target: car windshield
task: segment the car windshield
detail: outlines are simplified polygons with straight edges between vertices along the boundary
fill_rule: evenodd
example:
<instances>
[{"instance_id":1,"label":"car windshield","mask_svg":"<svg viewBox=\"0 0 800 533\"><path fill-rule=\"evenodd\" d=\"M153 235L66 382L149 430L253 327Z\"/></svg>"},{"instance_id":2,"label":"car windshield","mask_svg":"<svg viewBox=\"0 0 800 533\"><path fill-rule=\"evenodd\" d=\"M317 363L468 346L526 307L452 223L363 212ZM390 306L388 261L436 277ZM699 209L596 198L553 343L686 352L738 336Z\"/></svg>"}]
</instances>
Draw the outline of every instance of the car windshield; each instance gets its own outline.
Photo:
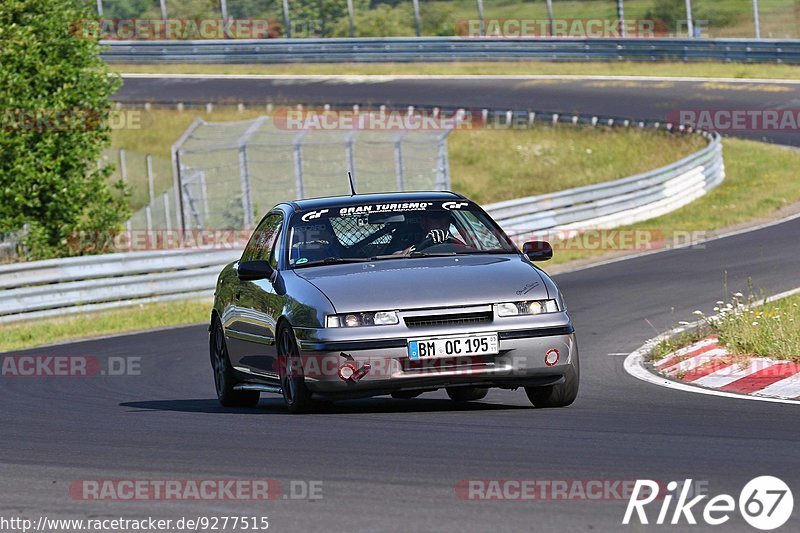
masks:
<instances>
[{"instance_id":1,"label":"car windshield","mask_svg":"<svg viewBox=\"0 0 800 533\"><path fill-rule=\"evenodd\" d=\"M504 233L473 202L463 201L424 201L353 205L301 211L294 215L291 225L289 263L296 268L313 265L464 254L516 253L516 249Z\"/></svg>"}]
</instances>

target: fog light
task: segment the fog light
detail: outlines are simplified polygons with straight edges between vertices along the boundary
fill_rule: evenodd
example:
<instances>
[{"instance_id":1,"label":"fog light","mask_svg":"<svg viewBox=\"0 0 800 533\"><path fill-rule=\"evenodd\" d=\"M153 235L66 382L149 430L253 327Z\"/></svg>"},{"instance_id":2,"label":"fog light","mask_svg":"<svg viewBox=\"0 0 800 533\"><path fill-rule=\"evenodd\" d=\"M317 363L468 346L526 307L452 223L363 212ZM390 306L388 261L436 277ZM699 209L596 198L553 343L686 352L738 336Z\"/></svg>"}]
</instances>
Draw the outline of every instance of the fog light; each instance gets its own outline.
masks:
<instances>
[{"instance_id":1,"label":"fog light","mask_svg":"<svg viewBox=\"0 0 800 533\"><path fill-rule=\"evenodd\" d=\"M348 327L356 327L360 325L361 325L361 321L360 321L358 316L354 314L348 314L345 318L345 325Z\"/></svg>"},{"instance_id":2,"label":"fog light","mask_svg":"<svg viewBox=\"0 0 800 533\"><path fill-rule=\"evenodd\" d=\"M341 379L346 381L351 379L356 372L357 368L355 364L349 361L344 363L339 367L338 371L338 375Z\"/></svg>"}]
</instances>

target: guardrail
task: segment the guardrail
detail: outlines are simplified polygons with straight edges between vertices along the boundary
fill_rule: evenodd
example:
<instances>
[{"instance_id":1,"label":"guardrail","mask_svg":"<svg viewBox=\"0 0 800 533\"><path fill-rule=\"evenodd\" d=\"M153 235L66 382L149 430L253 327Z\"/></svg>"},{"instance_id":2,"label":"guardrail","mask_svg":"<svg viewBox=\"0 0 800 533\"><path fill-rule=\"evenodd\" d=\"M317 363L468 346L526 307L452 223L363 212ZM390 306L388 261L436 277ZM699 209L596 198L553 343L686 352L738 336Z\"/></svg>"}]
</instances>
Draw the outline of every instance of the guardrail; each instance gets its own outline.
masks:
<instances>
[{"instance_id":1,"label":"guardrail","mask_svg":"<svg viewBox=\"0 0 800 533\"><path fill-rule=\"evenodd\" d=\"M273 63L398 62L539 60L584 61L601 60L654 61L663 60L789 63L800 63L800 40L744 39L684 39L674 38L640 39L537 38L529 39L445 37L397 38L270 39L262 40L143 41L103 41L108 48L100 54L107 62L130 63Z\"/></svg>"},{"instance_id":2,"label":"guardrail","mask_svg":"<svg viewBox=\"0 0 800 533\"><path fill-rule=\"evenodd\" d=\"M179 299L211 297L220 267L240 257L241 249L179 250L132 252L0 265L0 324L22 320L107 309L129 305ZM720 135L715 133L697 132L708 139L709 145L696 153L670 165L634 176L600 184L487 205L485 209L513 237L535 232L609 228L653 218L686 205L723 181L725 176ZM536 120L557 124L618 125L645 128L645 123L595 117L525 112L524 116L532 124ZM514 111L494 113L510 123L514 120ZM653 127L674 130L673 124L657 124Z\"/></svg>"},{"instance_id":3,"label":"guardrail","mask_svg":"<svg viewBox=\"0 0 800 533\"><path fill-rule=\"evenodd\" d=\"M176 299L211 297L221 265L237 259L242 254L240 250L182 250L131 252L20 263L0 266L0 323L74 313L101 310L129 305Z\"/></svg>"},{"instance_id":4,"label":"guardrail","mask_svg":"<svg viewBox=\"0 0 800 533\"><path fill-rule=\"evenodd\" d=\"M554 193L507 201L484 206L488 213L513 237L526 233L555 229L568 231L589 228L598 229L615 227L651 219L679 208L693 201L721 183L725 176L721 138L718 134L704 133L711 141L707 147L677 162L652 171L614 181L561 191Z\"/></svg>"}]
</instances>

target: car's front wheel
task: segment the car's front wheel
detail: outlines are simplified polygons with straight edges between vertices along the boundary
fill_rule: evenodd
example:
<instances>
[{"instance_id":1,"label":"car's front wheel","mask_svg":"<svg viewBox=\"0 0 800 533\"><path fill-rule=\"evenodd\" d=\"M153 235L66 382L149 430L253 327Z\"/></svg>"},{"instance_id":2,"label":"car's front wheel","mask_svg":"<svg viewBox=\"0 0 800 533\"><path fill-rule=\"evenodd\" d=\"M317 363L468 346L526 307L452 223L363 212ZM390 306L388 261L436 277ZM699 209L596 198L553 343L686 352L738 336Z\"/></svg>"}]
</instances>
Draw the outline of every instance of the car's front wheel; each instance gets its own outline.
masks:
<instances>
[{"instance_id":1,"label":"car's front wheel","mask_svg":"<svg viewBox=\"0 0 800 533\"><path fill-rule=\"evenodd\" d=\"M548 408L565 407L571 405L575 400L577 396L579 387L580 367L577 351L576 351L564 376L564 382L557 385L553 385L544 387L525 387L526 394L533 405L538 408Z\"/></svg>"},{"instance_id":2,"label":"car's front wheel","mask_svg":"<svg viewBox=\"0 0 800 533\"><path fill-rule=\"evenodd\" d=\"M312 395L306 385L303 370L302 361L299 355L296 339L291 326L285 323L280 326L278 333L278 356L281 361L280 370L281 387L287 410L292 414L298 414L310 412L314 406Z\"/></svg>"},{"instance_id":3,"label":"car's front wheel","mask_svg":"<svg viewBox=\"0 0 800 533\"><path fill-rule=\"evenodd\" d=\"M214 374L215 387L218 399L221 405L228 407L248 407L255 406L259 401L261 394L257 391L240 391L234 390L237 381L232 367L229 360L223 327L219 319L215 317L212 323L210 339L210 355L212 367Z\"/></svg>"}]
</instances>

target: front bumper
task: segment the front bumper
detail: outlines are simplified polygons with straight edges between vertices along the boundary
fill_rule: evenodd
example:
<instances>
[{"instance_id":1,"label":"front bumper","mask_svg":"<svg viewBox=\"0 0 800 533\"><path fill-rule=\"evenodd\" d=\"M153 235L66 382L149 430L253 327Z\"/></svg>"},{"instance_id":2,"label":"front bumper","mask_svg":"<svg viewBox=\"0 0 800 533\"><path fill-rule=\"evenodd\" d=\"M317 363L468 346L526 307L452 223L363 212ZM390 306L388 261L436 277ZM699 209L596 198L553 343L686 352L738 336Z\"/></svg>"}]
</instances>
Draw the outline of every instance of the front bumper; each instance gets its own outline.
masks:
<instances>
[{"instance_id":1,"label":"front bumper","mask_svg":"<svg viewBox=\"0 0 800 533\"><path fill-rule=\"evenodd\" d=\"M573 328L566 313L555 313L545 316L513 318L498 328L497 321L477 327L415 330L399 327L296 329L306 384L312 392L334 396L375 395L401 390L422 390L453 386L519 387L548 385L561 382L577 356L577 345ZM499 353L494 355L434 358L414 361L408 358L408 339L441 336L498 333ZM338 372L340 365L349 360L356 368L370 368L359 380L342 379ZM376 331L385 335L375 336Z\"/></svg>"}]
</instances>

